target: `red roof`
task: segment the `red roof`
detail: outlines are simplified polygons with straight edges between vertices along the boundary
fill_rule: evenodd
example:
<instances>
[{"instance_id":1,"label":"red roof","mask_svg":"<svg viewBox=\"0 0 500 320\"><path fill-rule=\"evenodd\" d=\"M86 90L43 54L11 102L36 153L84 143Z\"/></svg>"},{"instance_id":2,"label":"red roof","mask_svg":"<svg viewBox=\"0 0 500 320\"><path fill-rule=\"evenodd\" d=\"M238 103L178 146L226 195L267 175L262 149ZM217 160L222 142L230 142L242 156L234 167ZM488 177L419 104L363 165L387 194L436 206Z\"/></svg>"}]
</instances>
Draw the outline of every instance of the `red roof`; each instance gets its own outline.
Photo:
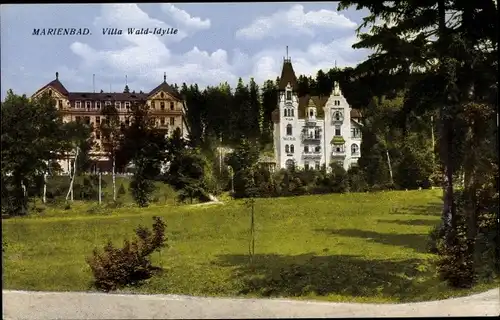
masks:
<instances>
[{"instance_id":1,"label":"red roof","mask_svg":"<svg viewBox=\"0 0 500 320\"><path fill-rule=\"evenodd\" d=\"M68 91L58 79L58 72L56 72L56 79L52 81L40 89L35 93L35 95L37 94L48 87L52 87L53 89L57 91L61 94L65 96L68 96Z\"/></svg>"}]
</instances>

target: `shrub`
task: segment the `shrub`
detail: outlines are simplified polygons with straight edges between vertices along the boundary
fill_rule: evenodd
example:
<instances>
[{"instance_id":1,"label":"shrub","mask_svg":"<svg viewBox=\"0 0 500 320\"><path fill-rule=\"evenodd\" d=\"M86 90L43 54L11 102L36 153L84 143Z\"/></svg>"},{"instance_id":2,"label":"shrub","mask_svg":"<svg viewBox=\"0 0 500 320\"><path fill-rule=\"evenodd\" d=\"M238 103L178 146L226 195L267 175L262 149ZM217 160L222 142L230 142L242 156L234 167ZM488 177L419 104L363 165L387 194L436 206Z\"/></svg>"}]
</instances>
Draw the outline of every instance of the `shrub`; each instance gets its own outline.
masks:
<instances>
[{"instance_id":1,"label":"shrub","mask_svg":"<svg viewBox=\"0 0 500 320\"><path fill-rule=\"evenodd\" d=\"M120 195L125 195L126 193L126 192L125 188L123 184L124 183L120 184L120 186L117 192L119 196Z\"/></svg>"},{"instance_id":2,"label":"shrub","mask_svg":"<svg viewBox=\"0 0 500 320\"><path fill-rule=\"evenodd\" d=\"M160 217L153 217L154 221L152 231L140 226L135 231L137 238L131 242L125 239L123 248L115 248L109 240L102 253L95 249L92 256L86 259L90 267L94 277L94 285L97 289L108 292L129 285L138 285L143 281L150 278L154 272L161 268L153 267L149 256L155 251L157 251L166 246L165 224Z\"/></svg>"}]
</instances>

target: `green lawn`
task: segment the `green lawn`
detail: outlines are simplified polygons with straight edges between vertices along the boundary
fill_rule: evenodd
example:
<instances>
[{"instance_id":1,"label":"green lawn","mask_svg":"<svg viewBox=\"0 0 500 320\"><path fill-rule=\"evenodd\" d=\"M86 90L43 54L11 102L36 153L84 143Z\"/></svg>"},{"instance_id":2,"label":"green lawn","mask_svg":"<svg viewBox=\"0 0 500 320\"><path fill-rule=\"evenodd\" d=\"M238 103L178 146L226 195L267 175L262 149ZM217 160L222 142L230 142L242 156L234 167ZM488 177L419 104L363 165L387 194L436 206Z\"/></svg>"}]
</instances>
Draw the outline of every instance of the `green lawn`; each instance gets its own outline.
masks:
<instances>
[{"instance_id":1,"label":"green lawn","mask_svg":"<svg viewBox=\"0 0 500 320\"><path fill-rule=\"evenodd\" d=\"M250 214L243 201L230 201L222 205L190 206L157 205L144 209L129 207L101 212L75 207L71 211L53 210L42 217L14 218L3 221L3 236L9 245L4 256L4 289L69 291L91 291L91 274L85 260L95 246L102 247L108 238L119 244L124 239L133 235L133 230L140 224L151 225L153 215L159 215L166 220L169 248L153 257L155 264L163 267L165 272L152 278L139 288L128 289L135 292L184 294L214 296L272 296L312 298L334 301L392 302L426 300L461 295L492 287L483 285L468 291L453 291L438 281L431 263L434 256L426 253L427 233L439 220L442 191L437 190L313 196L256 200L256 241L254 262L250 266L248 255Z\"/></svg>"}]
</instances>

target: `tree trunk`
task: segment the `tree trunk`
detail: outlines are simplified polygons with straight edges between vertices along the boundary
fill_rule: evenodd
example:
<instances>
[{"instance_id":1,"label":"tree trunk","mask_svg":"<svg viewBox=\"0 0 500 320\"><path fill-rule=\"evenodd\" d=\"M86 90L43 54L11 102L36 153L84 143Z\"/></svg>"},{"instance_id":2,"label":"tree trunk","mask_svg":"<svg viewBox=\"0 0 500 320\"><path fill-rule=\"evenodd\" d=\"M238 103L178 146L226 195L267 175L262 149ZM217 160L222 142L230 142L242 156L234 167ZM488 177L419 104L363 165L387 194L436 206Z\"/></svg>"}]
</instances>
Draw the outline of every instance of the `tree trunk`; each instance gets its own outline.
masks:
<instances>
[{"instance_id":1,"label":"tree trunk","mask_svg":"<svg viewBox=\"0 0 500 320\"><path fill-rule=\"evenodd\" d=\"M43 193L42 198L44 205L46 202L47 185L47 172L45 172L43 176Z\"/></svg>"},{"instance_id":2,"label":"tree trunk","mask_svg":"<svg viewBox=\"0 0 500 320\"><path fill-rule=\"evenodd\" d=\"M386 149L386 153L387 161L390 177L390 182L391 184L395 183L393 181L393 174L391 162L389 152L387 148Z\"/></svg>"},{"instance_id":3,"label":"tree trunk","mask_svg":"<svg viewBox=\"0 0 500 320\"><path fill-rule=\"evenodd\" d=\"M113 153L112 173L112 177L113 191L113 201L117 202L116 201L116 178L115 157Z\"/></svg>"},{"instance_id":4,"label":"tree trunk","mask_svg":"<svg viewBox=\"0 0 500 320\"><path fill-rule=\"evenodd\" d=\"M453 124L451 111L449 107L450 103L449 98L450 84L443 94L442 105L440 109L441 134L440 145L440 157L443 164L444 177L444 181L443 185L444 193L442 217L442 229L447 245L453 245L453 232L456 226L455 217L454 191L453 184L453 162L452 151L453 145L452 126ZM440 72L444 77L448 72L448 66L445 61L447 52L448 42L448 32L446 27L445 6L445 0L438 0L439 40L441 44L440 53Z\"/></svg>"},{"instance_id":5,"label":"tree trunk","mask_svg":"<svg viewBox=\"0 0 500 320\"><path fill-rule=\"evenodd\" d=\"M73 195L73 189L74 181L76 174L76 168L77 160L79 153L79 149L77 146L76 151L75 158L73 164L73 172L71 176L71 172L70 170L71 179L69 189L66 198L66 200L67 202L71 194L71 200L72 202L74 200Z\"/></svg>"}]
</instances>

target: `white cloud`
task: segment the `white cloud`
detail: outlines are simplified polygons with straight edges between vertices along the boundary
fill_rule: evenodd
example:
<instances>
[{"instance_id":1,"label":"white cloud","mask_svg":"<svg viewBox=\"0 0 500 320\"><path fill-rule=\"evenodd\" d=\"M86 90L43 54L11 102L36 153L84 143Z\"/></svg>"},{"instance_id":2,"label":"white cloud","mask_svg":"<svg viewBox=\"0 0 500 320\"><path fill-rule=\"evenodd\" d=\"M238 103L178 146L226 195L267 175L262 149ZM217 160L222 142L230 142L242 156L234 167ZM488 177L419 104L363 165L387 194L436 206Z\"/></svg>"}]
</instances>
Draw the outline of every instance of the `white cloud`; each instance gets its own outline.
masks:
<instances>
[{"instance_id":1,"label":"white cloud","mask_svg":"<svg viewBox=\"0 0 500 320\"><path fill-rule=\"evenodd\" d=\"M331 10L322 9L317 11L313 11L305 12L303 5L294 5L287 11L279 11L269 16L262 17L255 20L248 26L237 30L236 35L238 38L249 39L261 39L267 37L280 37L286 35L298 35L315 36L315 28L330 29L347 29L351 30L355 28L356 24L343 15Z\"/></svg>"},{"instance_id":2,"label":"white cloud","mask_svg":"<svg viewBox=\"0 0 500 320\"><path fill-rule=\"evenodd\" d=\"M269 79L275 79L280 75L283 62L283 48L266 48L252 55L238 50L228 51L219 49L209 52L196 46L184 53L176 54L169 50L176 40L151 35L141 36L123 35L121 36L103 36L117 40L121 47L117 49L103 49L97 46L93 47L86 43L76 42L71 45L71 50L82 59L82 63L74 77L81 77L86 84L96 70L100 74L97 86L100 91L100 82L108 89L111 82L114 90L120 90L124 85L124 74L129 76L129 87L133 90L149 91L161 82L165 71L168 83L197 83L202 88L208 85L216 85L227 81L231 86L235 86L238 78L242 77L246 82L252 77L260 84ZM296 74L315 75L319 69L329 70L337 62L338 66L353 66L365 56L361 50L352 51L351 45L357 40L353 33L351 36L337 39L329 43L312 43L302 51L290 46L290 54ZM125 5L105 5L95 22L97 26L124 27L133 25L168 27L165 22L151 18L137 6L133 4ZM188 37L199 27L185 28L184 37ZM326 24L325 19L316 18L317 24ZM203 21L197 20L186 13L189 18L185 21ZM313 13L319 17L323 14L321 10ZM199 25L195 22L190 24Z\"/></svg>"},{"instance_id":3,"label":"white cloud","mask_svg":"<svg viewBox=\"0 0 500 320\"><path fill-rule=\"evenodd\" d=\"M202 20L201 18L197 17L191 17L191 15L185 11L178 8L171 4L162 4L161 7L164 12L172 16L173 19L182 24L193 29L198 29L198 30L210 28L211 23L209 19Z\"/></svg>"}]
</instances>

